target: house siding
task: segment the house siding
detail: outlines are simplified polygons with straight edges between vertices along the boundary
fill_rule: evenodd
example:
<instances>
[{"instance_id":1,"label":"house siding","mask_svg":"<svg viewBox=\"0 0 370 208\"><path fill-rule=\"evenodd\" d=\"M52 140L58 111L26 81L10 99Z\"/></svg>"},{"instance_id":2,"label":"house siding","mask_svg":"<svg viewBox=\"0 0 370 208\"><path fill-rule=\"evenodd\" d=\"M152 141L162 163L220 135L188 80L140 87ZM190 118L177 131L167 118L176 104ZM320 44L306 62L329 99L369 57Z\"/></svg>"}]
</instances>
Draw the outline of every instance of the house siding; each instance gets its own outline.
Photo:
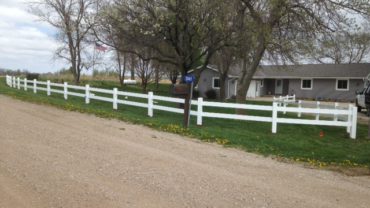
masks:
<instances>
[{"instance_id":1,"label":"house siding","mask_svg":"<svg viewBox=\"0 0 370 208\"><path fill-rule=\"evenodd\" d=\"M289 94L295 94L297 98L306 99L324 100L343 101L354 101L356 96L355 92L363 87L363 81L359 79L353 79L349 80L349 90L343 91L336 90L336 79L312 79L313 81L312 90L305 90L301 89L301 79L289 79Z\"/></svg>"},{"instance_id":2,"label":"house siding","mask_svg":"<svg viewBox=\"0 0 370 208\"><path fill-rule=\"evenodd\" d=\"M219 76L218 72L212 70L206 69L208 70L205 70L201 73L199 81L197 87L198 92L201 97L206 97L205 93L209 90L214 88L212 88L213 77L219 77ZM225 82L225 92L226 98L228 95L228 90L229 92L228 85L228 79L229 81L228 77ZM213 89L216 91L217 95L218 99L220 95L220 89Z\"/></svg>"}]
</instances>

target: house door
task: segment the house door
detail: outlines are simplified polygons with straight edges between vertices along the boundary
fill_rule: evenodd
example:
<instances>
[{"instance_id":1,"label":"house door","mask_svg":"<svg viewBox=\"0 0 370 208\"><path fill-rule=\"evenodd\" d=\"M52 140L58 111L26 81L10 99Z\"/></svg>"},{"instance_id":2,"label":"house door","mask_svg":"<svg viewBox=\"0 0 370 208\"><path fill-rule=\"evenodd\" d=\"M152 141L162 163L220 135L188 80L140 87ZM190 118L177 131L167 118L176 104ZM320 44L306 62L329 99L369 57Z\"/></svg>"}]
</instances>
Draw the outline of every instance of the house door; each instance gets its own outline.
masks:
<instances>
[{"instance_id":1,"label":"house door","mask_svg":"<svg viewBox=\"0 0 370 208\"><path fill-rule=\"evenodd\" d=\"M237 80L233 79L229 79L231 80L228 80L228 98L233 98L231 97L236 96L237 90Z\"/></svg>"},{"instance_id":2,"label":"house door","mask_svg":"<svg viewBox=\"0 0 370 208\"><path fill-rule=\"evenodd\" d=\"M252 80L249 86L248 92L247 93L247 97L250 98L254 98L256 97L256 93L257 89L256 82L255 80Z\"/></svg>"},{"instance_id":3,"label":"house door","mask_svg":"<svg viewBox=\"0 0 370 208\"><path fill-rule=\"evenodd\" d=\"M275 93L276 95L280 95L283 94L283 80L279 79L275 80Z\"/></svg>"}]
</instances>

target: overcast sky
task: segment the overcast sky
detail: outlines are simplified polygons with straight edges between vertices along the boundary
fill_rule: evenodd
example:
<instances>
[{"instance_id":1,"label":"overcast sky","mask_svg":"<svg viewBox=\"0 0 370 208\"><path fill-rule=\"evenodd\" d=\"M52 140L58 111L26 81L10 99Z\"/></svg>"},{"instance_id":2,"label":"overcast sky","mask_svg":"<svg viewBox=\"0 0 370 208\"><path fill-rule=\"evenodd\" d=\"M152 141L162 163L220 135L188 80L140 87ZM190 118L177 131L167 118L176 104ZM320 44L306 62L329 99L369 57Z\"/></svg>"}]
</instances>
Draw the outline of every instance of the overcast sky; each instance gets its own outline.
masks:
<instances>
[{"instance_id":1,"label":"overcast sky","mask_svg":"<svg viewBox=\"0 0 370 208\"><path fill-rule=\"evenodd\" d=\"M53 54L58 45L54 38L55 30L50 26L43 22L37 21L37 17L27 12L28 8L26 3L31 0L0 0L0 68L15 69L26 69L33 72L54 72L65 66L63 62L53 60Z\"/></svg>"}]
</instances>

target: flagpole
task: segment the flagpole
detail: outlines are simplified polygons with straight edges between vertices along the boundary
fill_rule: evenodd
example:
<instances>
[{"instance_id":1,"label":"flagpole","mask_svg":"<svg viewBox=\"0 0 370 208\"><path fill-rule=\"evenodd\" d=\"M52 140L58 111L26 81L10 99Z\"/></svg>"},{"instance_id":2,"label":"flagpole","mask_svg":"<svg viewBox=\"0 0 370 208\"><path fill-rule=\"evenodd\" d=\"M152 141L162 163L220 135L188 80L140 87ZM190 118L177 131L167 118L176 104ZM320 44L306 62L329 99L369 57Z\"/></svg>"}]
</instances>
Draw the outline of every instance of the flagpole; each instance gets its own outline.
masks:
<instances>
[{"instance_id":1,"label":"flagpole","mask_svg":"<svg viewBox=\"0 0 370 208\"><path fill-rule=\"evenodd\" d=\"M96 42L97 41L95 41L93 49L93 63L92 70L93 72L91 73L94 73L95 59L95 50L96 44L95 46Z\"/></svg>"}]
</instances>

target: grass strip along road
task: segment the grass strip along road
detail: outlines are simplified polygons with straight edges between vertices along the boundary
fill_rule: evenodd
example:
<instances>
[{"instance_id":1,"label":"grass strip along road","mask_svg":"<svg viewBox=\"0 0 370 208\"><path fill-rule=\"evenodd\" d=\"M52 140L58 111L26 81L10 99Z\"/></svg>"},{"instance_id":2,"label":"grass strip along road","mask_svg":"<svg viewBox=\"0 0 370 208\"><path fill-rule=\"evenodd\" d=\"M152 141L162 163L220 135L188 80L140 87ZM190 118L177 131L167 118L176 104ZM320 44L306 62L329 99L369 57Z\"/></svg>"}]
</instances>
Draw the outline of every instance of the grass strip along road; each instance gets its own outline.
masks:
<instances>
[{"instance_id":1,"label":"grass strip along road","mask_svg":"<svg viewBox=\"0 0 370 208\"><path fill-rule=\"evenodd\" d=\"M368 169L370 165L370 140L366 139L367 131L367 125L358 124L358 135L356 140L350 140L345 128L331 127L326 127L303 125L279 124L278 134L271 134L271 123L253 122L221 119L203 118L203 126L199 127L195 125L196 123L195 117L191 117L191 125L189 129L182 128L182 115L168 112L155 111L153 119L147 116L147 109L123 105L119 105L118 110L113 110L111 103L103 102L92 100L90 104L86 105L83 98L77 98L70 95L67 101L63 99L63 95L59 94L53 94L48 97L45 92L39 91L36 95L30 89L27 91L14 89L6 86L4 78L0 78L0 93L11 97L30 102L55 106L67 110L80 112L94 114L100 117L117 119L130 122L136 124L141 124L158 130L170 132L195 138L209 142L214 142L229 147L235 147L246 151L279 158L303 163L319 167L348 167L355 168L360 167ZM95 81L89 84L94 87L111 89L116 86L106 82ZM325 133L325 137L320 137L321 130ZM260 114L266 116L266 112L260 112ZM162 85L161 90L165 89L166 85ZM257 116L259 112L253 112ZM124 89L132 89L133 87Z\"/></svg>"}]
</instances>

